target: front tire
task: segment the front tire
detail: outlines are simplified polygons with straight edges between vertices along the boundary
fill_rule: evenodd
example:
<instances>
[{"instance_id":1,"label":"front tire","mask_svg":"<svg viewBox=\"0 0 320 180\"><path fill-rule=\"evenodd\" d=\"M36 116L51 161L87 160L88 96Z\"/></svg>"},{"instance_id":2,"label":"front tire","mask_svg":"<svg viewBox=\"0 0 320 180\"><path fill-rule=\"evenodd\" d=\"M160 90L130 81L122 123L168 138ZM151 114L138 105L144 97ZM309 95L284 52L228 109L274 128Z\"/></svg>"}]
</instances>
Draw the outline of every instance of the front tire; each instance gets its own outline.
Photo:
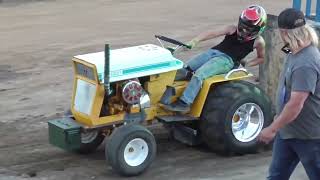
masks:
<instances>
[{"instance_id":1,"label":"front tire","mask_svg":"<svg viewBox=\"0 0 320 180\"><path fill-rule=\"evenodd\" d=\"M156 154L156 144L155 139L151 132L144 127L139 125L134 125L130 124L128 125L124 125L118 128L112 133L108 142L105 149L105 154L110 164L115 171L122 175L128 176L132 176L140 174L148 168L155 158Z\"/></svg>"},{"instance_id":2,"label":"front tire","mask_svg":"<svg viewBox=\"0 0 320 180\"><path fill-rule=\"evenodd\" d=\"M233 153L240 154L253 153L257 151L260 145L257 138L262 129L270 125L272 118L271 102L266 94L256 86L246 81L230 81L217 86L211 89L209 93L201 116L200 129L203 140L211 149L221 154L229 154Z\"/></svg>"}]
</instances>

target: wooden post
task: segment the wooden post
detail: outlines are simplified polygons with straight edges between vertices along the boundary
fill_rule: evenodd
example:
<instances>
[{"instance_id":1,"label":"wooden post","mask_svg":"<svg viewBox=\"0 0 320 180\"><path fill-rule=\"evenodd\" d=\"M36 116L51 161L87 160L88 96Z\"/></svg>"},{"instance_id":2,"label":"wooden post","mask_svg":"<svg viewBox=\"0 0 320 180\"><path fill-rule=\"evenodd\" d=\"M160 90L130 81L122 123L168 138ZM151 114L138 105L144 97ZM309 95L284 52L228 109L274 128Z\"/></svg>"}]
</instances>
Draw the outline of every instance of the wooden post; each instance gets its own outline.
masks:
<instances>
[{"instance_id":1,"label":"wooden post","mask_svg":"<svg viewBox=\"0 0 320 180\"><path fill-rule=\"evenodd\" d=\"M265 56L265 63L259 67L259 77L260 85L270 97L272 101L273 105L275 105L277 88L280 74L284 61L285 55L281 50L284 44L281 39L278 28L277 23L277 16L272 15L268 15L267 26L265 31L262 36L264 37L266 43Z\"/></svg>"}]
</instances>

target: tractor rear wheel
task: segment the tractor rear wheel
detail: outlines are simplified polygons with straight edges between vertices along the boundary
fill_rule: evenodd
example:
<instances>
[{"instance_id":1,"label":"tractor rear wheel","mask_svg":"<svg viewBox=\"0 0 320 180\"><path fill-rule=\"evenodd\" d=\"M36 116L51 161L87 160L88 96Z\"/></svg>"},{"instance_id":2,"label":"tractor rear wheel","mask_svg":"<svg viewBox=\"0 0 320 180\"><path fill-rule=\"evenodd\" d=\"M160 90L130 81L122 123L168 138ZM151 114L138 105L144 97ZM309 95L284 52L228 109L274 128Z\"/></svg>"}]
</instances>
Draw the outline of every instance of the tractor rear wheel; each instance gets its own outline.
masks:
<instances>
[{"instance_id":1,"label":"tractor rear wheel","mask_svg":"<svg viewBox=\"0 0 320 180\"><path fill-rule=\"evenodd\" d=\"M270 124L272 121L273 116L271 106L271 102L266 94L258 87L246 81L231 81L212 87L209 93L201 116L200 127L201 135L204 142L213 150L222 154L232 154L230 153L240 154L253 153L257 151L259 147L259 143L257 138L262 129Z\"/></svg>"},{"instance_id":2,"label":"tractor rear wheel","mask_svg":"<svg viewBox=\"0 0 320 180\"><path fill-rule=\"evenodd\" d=\"M155 138L149 130L144 127L140 125L128 124L129 125L124 125L114 130L110 137L105 149L105 154L109 163L115 171L122 175L128 176L132 176L137 175L141 173L146 170L153 161L156 155L156 145Z\"/></svg>"}]
</instances>

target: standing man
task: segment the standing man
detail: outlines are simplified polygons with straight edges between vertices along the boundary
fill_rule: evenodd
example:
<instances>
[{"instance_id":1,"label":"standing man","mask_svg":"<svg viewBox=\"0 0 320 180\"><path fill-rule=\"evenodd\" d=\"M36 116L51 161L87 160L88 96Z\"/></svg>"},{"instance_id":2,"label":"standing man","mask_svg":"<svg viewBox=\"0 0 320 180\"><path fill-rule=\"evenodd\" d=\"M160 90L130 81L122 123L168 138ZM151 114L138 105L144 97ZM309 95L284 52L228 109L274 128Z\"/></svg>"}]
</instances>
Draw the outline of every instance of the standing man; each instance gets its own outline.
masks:
<instances>
[{"instance_id":1,"label":"standing man","mask_svg":"<svg viewBox=\"0 0 320 180\"><path fill-rule=\"evenodd\" d=\"M287 53L287 57L280 78L278 90L277 115L270 126L262 130L259 139L263 142L268 143L275 138L273 149L273 156L269 171L269 175L267 179L272 180L288 180L296 166L301 161L310 180L320 180L320 54L317 47L318 42L318 38L315 32L310 26L306 25L306 21L302 12L291 8L281 12L278 18L278 23L281 37L285 44L282 49Z\"/></svg>"}]
</instances>

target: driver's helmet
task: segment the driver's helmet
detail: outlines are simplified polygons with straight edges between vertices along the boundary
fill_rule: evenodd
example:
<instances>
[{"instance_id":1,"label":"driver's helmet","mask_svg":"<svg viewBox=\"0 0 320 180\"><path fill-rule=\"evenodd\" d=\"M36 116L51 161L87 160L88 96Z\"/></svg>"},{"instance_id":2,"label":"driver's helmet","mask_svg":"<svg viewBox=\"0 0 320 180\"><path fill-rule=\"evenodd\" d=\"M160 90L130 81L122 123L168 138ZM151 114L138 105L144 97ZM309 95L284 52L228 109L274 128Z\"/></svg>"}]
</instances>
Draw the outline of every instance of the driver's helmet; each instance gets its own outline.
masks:
<instances>
[{"instance_id":1,"label":"driver's helmet","mask_svg":"<svg viewBox=\"0 0 320 180\"><path fill-rule=\"evenodd\" d=\"M256 5L252 5L243 10L239 18L239 20L237 30L238 37L240 40L244 40L246 41L254 39L258 37L264 30L266 26L267 19L267 15L266 12L263 7Z\"/></svg>"}]
</instances>

